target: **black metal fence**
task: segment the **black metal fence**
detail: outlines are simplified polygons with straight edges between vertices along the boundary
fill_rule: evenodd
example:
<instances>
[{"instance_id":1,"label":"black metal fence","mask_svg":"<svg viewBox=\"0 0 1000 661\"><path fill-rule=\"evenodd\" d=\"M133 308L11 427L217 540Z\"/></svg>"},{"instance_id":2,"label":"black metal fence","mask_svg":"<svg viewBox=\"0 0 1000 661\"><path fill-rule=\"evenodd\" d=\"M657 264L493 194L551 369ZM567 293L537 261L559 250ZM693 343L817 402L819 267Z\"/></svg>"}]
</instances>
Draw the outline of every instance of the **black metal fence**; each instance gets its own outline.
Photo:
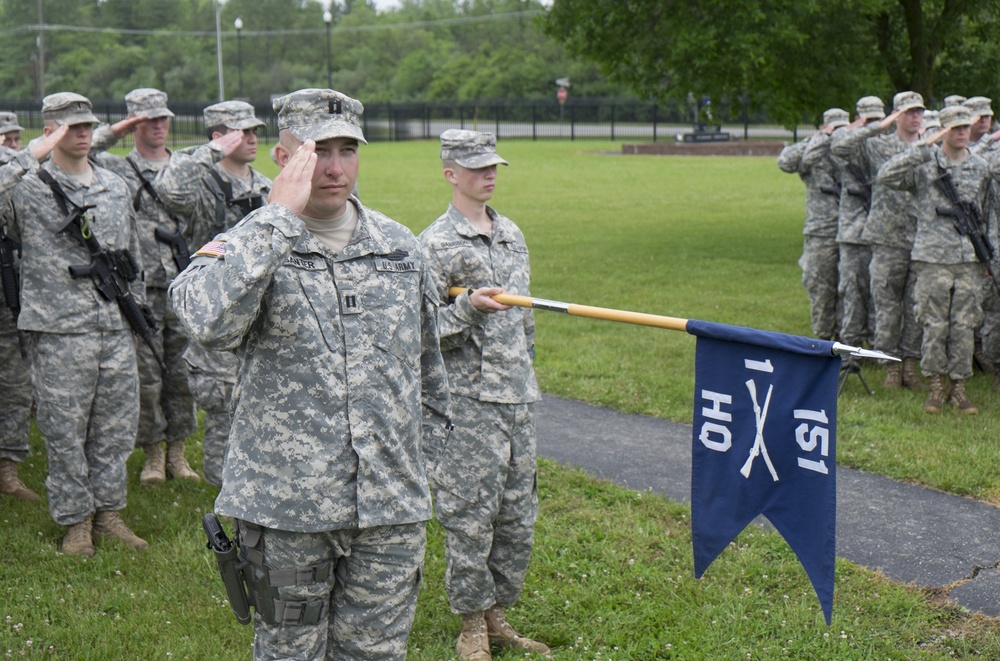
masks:
<instances>
[{"instance_id":1,"label":"black metal fence","mask_svg":"<svg viewBox=\"0 0 1000 661\"><path fill-rule=\"evenodd\" d=\"M367 104L362 120L364 133L369 142L436 139L445 129L462 128L493 132L499 139L543 140L619 140L633 142L658 142L683 140L685 134L712 134L707 138L749 141L795 141L800 132L813 129L805 126L790 130L770 122L766 115L737 112L737 121L720 121L702 112L696 121L692 109L677 105L602 99L569 99L565 104L549 101L518 100ZM170 102L171 110L176 114L171 127L172 147L196 143L206 140L202 109L215 102L182 102ZM0 109L18 113L19 123L33 133L41 130L42 120L39 101L0 100ZM94 113L103 121L113 124L126 116L125 101L93 101ZM253 103L257 116L267 123L264 139L270 142L277 133L277 118L269 103ZM720 106L717 116L733 116L725 106Z\"/></svg>"}]
</instances>

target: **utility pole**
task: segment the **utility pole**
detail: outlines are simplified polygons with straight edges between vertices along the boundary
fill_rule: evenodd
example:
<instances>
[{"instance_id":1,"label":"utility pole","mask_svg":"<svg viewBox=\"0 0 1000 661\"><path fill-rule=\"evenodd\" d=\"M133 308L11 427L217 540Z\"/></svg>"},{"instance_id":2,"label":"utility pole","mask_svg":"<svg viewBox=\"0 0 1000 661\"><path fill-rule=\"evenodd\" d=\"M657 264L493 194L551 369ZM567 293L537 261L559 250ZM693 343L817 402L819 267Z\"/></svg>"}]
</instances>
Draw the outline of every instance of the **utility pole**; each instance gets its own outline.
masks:
<instances>
[{"instance_id":1,"label":"utility pole","mask_svg":"<svg viewBox=\"0 0 1000 661\"><path fill-rule=\"evenodd\" d=\"M45 70L45 54L44 31L44 0L38 0L38 10L39 32L37 43L39 51L38 68L38 82L39 98L45 97L45 84L44 80Z\"/></svg>"}]
</instances>

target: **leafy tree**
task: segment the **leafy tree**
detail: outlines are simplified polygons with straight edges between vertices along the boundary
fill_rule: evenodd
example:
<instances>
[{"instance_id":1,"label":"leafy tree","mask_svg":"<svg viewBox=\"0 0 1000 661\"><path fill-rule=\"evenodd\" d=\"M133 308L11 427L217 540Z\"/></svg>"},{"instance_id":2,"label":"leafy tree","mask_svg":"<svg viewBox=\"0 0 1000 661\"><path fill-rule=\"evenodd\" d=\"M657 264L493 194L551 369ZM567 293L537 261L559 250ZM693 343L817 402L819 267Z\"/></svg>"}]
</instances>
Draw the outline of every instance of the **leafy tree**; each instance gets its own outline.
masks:
<instances>
[{"instance_id":1,"label":"leafy tree","mask_svg":"<svg viewBox=\"0 0 1000 661\"><path fill-rule=\"evenodd\" d=\"M690 92L737 100L745 95L754 105L766 105L773 116L790 125L807 115L815 116L825 108L838 105L851 109L857 97L870 93L890 97L893 92L910 88L933 100L939 65L952 75L970 83L968 94L990 94L997 84L981 74L1000 65L1000 52L989 38L1000 30L1000 4L995 0L964 2L957 0L696 0L556 0L545 21L545 31L563 42L572 54L595 60L612 81L624 84L643 97L681 100ZM976 82L951 64L972 61L981 65Z\"/></svg>"}]
</instances>

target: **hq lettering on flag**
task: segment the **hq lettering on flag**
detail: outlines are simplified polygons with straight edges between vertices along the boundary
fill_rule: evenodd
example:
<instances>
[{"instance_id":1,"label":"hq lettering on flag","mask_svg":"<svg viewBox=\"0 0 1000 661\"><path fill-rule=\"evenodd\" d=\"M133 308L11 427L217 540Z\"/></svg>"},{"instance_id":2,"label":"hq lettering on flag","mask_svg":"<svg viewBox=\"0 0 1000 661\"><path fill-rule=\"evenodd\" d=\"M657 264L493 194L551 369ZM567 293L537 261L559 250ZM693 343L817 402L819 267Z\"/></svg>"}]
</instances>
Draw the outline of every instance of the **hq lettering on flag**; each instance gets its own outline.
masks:
<instances>
[{"instance_id":1,"label":"hq lettering on flag","mask_svg":"<svg viewBox=\"0 0 1000 661\"><path fill-rule=\"evenodd\" d=\"M760 514L766 516L788 543L804 567L820 601L827 624L831 621L835 566L836 484L835 450L837 389L841 358L835 355L832 342L688 319L687 331L697 336L694 405L692 475L692 528L695 574L698 578L739 533Z\"/></svg>"}]
</instances>

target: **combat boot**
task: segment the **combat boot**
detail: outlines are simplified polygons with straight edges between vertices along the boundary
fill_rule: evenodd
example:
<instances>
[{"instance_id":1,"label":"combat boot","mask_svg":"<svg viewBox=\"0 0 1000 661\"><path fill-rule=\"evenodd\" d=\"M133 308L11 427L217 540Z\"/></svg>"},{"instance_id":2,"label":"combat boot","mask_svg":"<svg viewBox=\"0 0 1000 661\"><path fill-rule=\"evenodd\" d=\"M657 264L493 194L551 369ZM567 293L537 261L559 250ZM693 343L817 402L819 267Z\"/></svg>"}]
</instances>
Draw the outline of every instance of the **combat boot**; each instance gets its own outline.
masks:
<instances>
[{"instance_id":1,"label":"combat boot","mask_svg":"<svg viewBox=\"0 0 1000 661\"><path fill-rule=\"evenodd\" d=\"M477 612L461 615L463 626L456 645L456 652L457 658L463 661L492 661L486 627L486 622L482 610Z\"/></svg>"},{"instance_id":2,"label":"combat boot","mask_svg":"<svg viewBox=\"0 0 1000 661\"><path fill-rule=\"evenodd\" d=\"M929 392L927 399L922 407L924 411L931 414L936 414L940 412L945 400L945 376L940 374L932 374L928 376Z\"/></svg>"},{"instance_id":3,"label":"combat boot","mask_svg":"<svg viewBox=\"0 0 1000 661\"><path fill-rule=\"evenodd\" d=\"M0 459L0 493L7 495L19 500L30 501L39 501L41 496L26 486L20 479L17 473L18 463L10 459Z\"/></svg>"},{"instance_id":4,"label":"combat boot","mask_svg":"<svg viewBox=\"0 0 1000 661\"><path fill-rule=\"evenodd\" d=\"M949 399L949 403L956 407L965 414L974 415L978 414L978 410L969 399L965 391L965 381L960 379L954 381L953 379Z\"/></svg>"},{"instance_id":5,"label":"combat boot","mask_svg":"<svg viewBox=\"0 0 1000 661\"><path fill-rule=\"evenodd\" d=\"M92 538L92 517L87 517L84 521L71 525L65 534L62 541L62 551L67 554L76 555L81 555L87 557L93 557L96 552Z\"/></svg>"},{"instance_id":6,"label":"combat boot","mask_svg":"<svg viewBox=\"0 0 1000 661\"><path fill-rule=\"evenodd\" d=\"M141 484L146 485L165 482L165 457L163 443L158 442L151 445L143 446L145 457L145 461L141 471L139 480Z\"/></svg>"},{"instance_id":7,"label":"combat boot","mask_svg":"<svg viewBox=\"0 0 1000 661\"><path fill-rule=\"evenodd\" d=\"M167 453L165 470L166 474L169 478L188 479L195 481L200 481L200 477L189 465L184 455L185 447L185 440L172 441L167 443Z\"/></svg>"},{"instance_id":8,"label":"combat boot","mask_svg":"<svg viewBox=\"0 0 1000 661\"><path fill-rule=\"evenodd\" d=\"M928 389L926 384L920 378L917 373L917 369L918 362L916 358L909 357L903 359L902 366L902 384L905 388L916 391L925 391Z\"/></svg>"},{"instance_id":9,"label":"combat boot","mask_svg":"<svg viewBox=\"0 0 1000 661\"><path fill-rule=\"evenodd\" d=\"M984 373L994 374L996 373L994 364L988 359L986 357L982 349L982 344L980 339L976 339L974 345L973 366Z\"/></svg>"},{"instance_id":10,"label":"combat boot","mask_svg":"<svg viewBox=\"0 0 1000 661\"><path fill-rule=\"evenodd\" d=\"M128 528L117 511L99 511L94 518L93 531L94 536L98 538L114 538L118 539L131 548L141 550L148 547L149 543L138 536Z\"/></svg>"},{"instance_id":11,"label":"combat boot","mask_svg":"<svg viewBox=\"0 0 1000 661\"><path fill-rule=\"evenodd\" d=\"M548 656L550 655L550 648L544 644L521 635L507 622L504 607L494 606L485 612L486 625L489 642L499 647L506 648Z\"/></svg>"},{"instance_id":12,"label":"combat boot","mask_svg":"<svg viewBox=\"0 0 1000 661\"><path fill-rule=\"evenodd\" d=\"M896 362L890 362L887 366L887 370L885 379L883 383L883 388L890 390L900 389L902 386L902 371L900 363Z\"/></svg>"}]
</instances>

